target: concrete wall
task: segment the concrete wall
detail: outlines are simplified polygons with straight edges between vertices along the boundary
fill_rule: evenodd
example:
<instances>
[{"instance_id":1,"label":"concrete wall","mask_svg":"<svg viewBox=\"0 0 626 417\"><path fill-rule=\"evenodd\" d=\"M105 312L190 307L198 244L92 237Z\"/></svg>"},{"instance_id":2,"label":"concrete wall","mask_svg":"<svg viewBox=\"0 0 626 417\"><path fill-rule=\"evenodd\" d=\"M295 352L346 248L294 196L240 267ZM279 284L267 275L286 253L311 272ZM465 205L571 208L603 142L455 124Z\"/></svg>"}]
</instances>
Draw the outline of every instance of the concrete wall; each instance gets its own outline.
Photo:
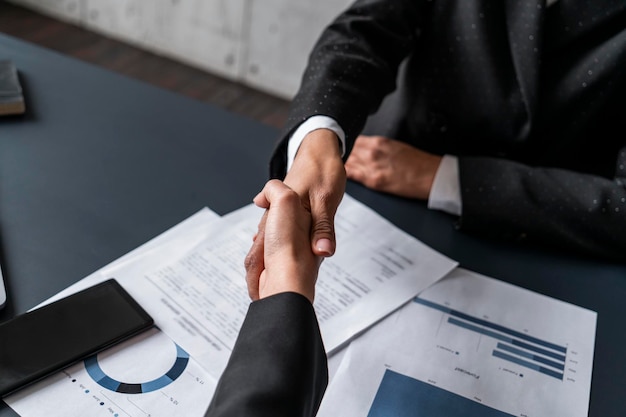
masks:
<instances>
[{"instance_id":1,"label":"concrete wall","mask_svg":"<svg viewBox=\"0 0 626 417\"><path fill-rule=\"evenodd\" d=\"M290 100L295 93L311 47L326 24L353 0L10 0L14 3L169 57Z\"/></svg>"}]
</instances>

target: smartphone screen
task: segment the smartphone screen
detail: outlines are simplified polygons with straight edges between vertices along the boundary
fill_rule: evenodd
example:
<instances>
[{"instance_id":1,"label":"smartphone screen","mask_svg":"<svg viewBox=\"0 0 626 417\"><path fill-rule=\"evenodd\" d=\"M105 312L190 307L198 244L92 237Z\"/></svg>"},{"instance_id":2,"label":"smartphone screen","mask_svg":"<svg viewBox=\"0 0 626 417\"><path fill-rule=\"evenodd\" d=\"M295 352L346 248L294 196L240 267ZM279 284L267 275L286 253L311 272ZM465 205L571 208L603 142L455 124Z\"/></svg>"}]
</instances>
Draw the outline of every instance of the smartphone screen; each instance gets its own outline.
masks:
<instances>
[{"instance_id":1,"label":"smartphone screen","mask_svg":"<svg viewBox=\"0 0 626 417\"><path fill-rule=\"evenodd\" d=\"M130 337L153 326L153 320L129 294L113 278L37 309L18 316L0 325L0 396L4 396L61 369Z\"/></svg>"}]
</instances>

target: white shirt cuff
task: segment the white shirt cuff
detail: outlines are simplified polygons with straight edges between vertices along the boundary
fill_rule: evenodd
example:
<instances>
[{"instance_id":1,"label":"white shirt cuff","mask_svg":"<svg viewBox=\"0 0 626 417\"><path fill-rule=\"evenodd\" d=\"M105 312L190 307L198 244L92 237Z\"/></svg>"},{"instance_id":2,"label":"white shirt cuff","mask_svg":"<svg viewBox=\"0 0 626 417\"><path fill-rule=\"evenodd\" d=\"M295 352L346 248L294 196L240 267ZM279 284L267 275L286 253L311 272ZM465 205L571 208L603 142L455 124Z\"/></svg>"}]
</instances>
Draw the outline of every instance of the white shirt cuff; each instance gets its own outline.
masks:
<instances>
[{"instance_id":1,"label":"white shirt cuff","mask_svg":"<svg viewBox=\"0 0 626 417\"><path fill-rule=\"evenodd\" d=\"M341 147L341 156L344 156L346 147L345 142L345 134L343 130L333 118L321 115L316 115L309 118L296 129L289 140L287 154L287 172L291 168L297 152L303 140L308 133L318 129L328 129L334 132L339 139Z\"/></svg>"},{"instance_id":2,"label":"white shirt cuff","mask_svg":"<svg viewBox=\"0 0 626 417\"><path fill-rule=\"evenodd\" d=\"M460 188L460 183L458 161L457 157L449 155L444 155L435 176L428 201L428 208L440 210L459 216L462 214L462 204Z\"/></svg>"}]
</instances>

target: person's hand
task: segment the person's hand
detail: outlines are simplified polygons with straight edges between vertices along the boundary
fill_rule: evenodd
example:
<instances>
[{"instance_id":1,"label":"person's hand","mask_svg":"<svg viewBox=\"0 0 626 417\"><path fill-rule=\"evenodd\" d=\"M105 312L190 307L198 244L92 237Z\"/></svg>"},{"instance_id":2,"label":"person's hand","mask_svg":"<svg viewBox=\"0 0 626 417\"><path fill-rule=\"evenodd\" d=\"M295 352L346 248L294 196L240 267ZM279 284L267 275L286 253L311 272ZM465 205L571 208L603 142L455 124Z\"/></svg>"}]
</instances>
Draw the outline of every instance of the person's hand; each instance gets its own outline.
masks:
<instances>
[{"instance_id":1,"label":"person's hand","mask_svg":"<svg viewBox=\"0 0 626 417\"><path fill-rule=\"evenodd\" d=\"M310 252L318 256L326 257L334 255L336 247L334 227L334 216L344 194L346 182L346 175L344 165L341 157L338 139L335 133L326 129L318 129L308 134L302 142L292 165L283 183L297 193L303 206L310 214L311 219L309 235L309 244ZM256 239L246 258L246 277L250 296L253 300L258 298L259 294L258 284L264 268L264 246L256 243ZM257 239L264 234L266 216L259 223Z\"/></svg>"},{"instance_id":2,"label":"person's hand","mask_svg":"<svg viewBox=\"0 0 626 417\"><path fill-rule=\"evenodd\" d=\"M336 249L336 244L334 228L334 216L344 194L346 183L346 174L340 151L339 141L335 133L326 129L319 129L309 133L302 142L291 167L283 182L299 194L305 207L311 212L312 221L310 241L313 253L320 256L327 257L332 256Z\"/></svg>"},{"instance_id":3,"label":"person's hand","mask_svg":"<svg viewBox=\"0 0 626 417\"><path fill-rule=\"evenodd\" d=\"M381 136L369 136L361 135L357 139L345 165L348 178L361 183L367 187L375 190L410 198L428 199L436 173L442 158L439 156L427 153L400 141Z\"/></svg>"},{"instance_id":4,"label":"person's hand","mask_svg":"<svg viewBox=\"0 0 626 417\"><path fill-rule=\"evenodd\" d=\"M300 195L278 180L270 180L254 199L255 205L267 209L262 218L258 233L255 237L251 248L245 261L247 283L250 297L254 300L283 292L292 291L303 295L313 302L315 291L315 284L320 264L321 258L312 253L309 241L311 222L311 215L303 205ZM257 267L262 262L262 271L258 274ZM263 260L256 259L257 254L263 254Z\"/></svg>"}]
</instances>

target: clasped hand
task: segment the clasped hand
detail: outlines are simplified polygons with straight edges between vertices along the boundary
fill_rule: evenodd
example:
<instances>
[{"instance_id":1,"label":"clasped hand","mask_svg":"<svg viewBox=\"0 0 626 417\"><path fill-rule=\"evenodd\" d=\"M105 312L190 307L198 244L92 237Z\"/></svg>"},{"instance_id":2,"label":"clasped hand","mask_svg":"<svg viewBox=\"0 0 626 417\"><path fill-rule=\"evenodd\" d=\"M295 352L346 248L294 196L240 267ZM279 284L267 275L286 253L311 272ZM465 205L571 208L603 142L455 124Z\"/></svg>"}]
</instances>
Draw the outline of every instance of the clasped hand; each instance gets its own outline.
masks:
<instances>
[{"instance_id":1,"label":"clasped hand","mask_svg":"<svg viewBox=\"0 0 626 417\"><path fill-rule=\"evenodd\" d=\"M434 178L442 158L436 155L430 154L400 141L381 136L369 136L361 135L357 139L345 166L348 178L361 183L367 187L375 190L405 197L425 200L429 198Z\"/></svg>"},{"instance_id":2,"label":"clasped hand","mask_svg":"<svg viewBox=\"0 0 626 417\"><path fill-rule=\"evenodd\" d=\"M273 266L285 261L267 254L272 247L288 248L290 239L296 239L298 243L292 242L291 253L285 250L287 259L301 262L300 272L306 272L306 268L311 268L311 258L321 261L321 257L333 256L335 249L334 216L345 191L346 175L336 135L330 131L322 129L310 133L301 145L293 164L283 183L279 181L270 181L259 195L254 200L257 205L268 209L260 222L258 232L245 261L247 285L250 297L254 300L263 297L264 271L268 271ZM271 199L270 191L280 189L281 200L289 198L289 204L277 206ZM306 213L308 229L304 232L303 213ZM282 240L273 239L279 236Z\"/></svg>"},{"instance_id":3,"label":"clasped hand","mask_svg":"<svg viewBox=\"0 0 626 417\"><path fill-rule=\"evenodd\" d=\"M283 183L272 179L254 199L255 204L267 209L260 222L258 231L245 261L247 285L250 297L254 300L279 292L290 291L300 292L313 302L315 282L321 259L333 255L336 249L334 218L344 192L347 177L372 189L410 198L427 199L437 170L441 161L441 157L427 153L402 142L380 136L359 136L345 165L341 158L338 140L334 133L325 129L319 129L308 134L299 149L293 164Z\"/></svg>"},{"instance_id":4,"label":"clasped hand","mask_svg":"<svg viewBox=\"0 0 626 417\"><path fill-rule=\"evenodd\" d=\"M251 248L245 260L246 278L250 297L254 300L283 292L295 292L303 295L313 302L317 275L321 259L310 250L309 240L311 224L311 215L304 207L298 194L279 180L270 180L254 199L256 205L266 209Z\"/></svg>"}]
</instances>

